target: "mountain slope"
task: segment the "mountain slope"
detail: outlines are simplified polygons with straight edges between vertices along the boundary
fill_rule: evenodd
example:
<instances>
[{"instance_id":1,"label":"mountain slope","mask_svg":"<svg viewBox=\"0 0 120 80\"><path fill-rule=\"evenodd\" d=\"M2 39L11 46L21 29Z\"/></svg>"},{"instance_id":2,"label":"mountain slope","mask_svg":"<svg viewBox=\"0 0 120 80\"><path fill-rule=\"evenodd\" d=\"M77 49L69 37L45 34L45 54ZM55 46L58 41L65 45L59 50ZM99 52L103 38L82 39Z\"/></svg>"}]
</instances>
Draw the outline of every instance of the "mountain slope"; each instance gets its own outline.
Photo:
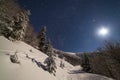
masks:
<instances>
[{"instance_id":1,"label":"mountain slope","mask_svg":"<svg viewBox=\"0 0 120 80\"><path fill-rule=\"evenodd\" d=\"M36 79L37 80L41 79L46 80L48 78L51 80L56 80L54 76L50 75L49 73L44 71L43 69L36 66L35 63L34 63L30 60L26 58L25 54L27 54L34 58L38 59L39 60L43 60L41 59L47 57L47 56L36 50L34 51L39 54L30 53L29 50L29 49L33 49L32 47L22 42L17 42L13 43L9 41L3 37L1 35L0 40L0 44L2 44L2 46L0 46L0 63L2 63L2 65L0 67L0 80L26 80L24 79L28 80L32 80ZM17 49L18 58L21 64L19 64L11 63L9 56L5 54L7 54L12 55ZM39 57L39 56L43 56L44 57ZM47 78L46 77L47 75Z\"/></svg>"},{"instance_id":2,"label":"mountain slope","mask_svg":"<svg viewBox=\"0 0 120 80\"><path fill-rule=\"evenodd\" d=\"M49 80L80 80L78 79L85 80L91 80L89 79L92 75L93 76L92 80L100 80L96 77L100 77L101 79L102 80L112 80L106 77L105 79L104 78L104 76L97 75L97 76L93 74L83 73L70 73L72 72L76 72L83 68L78 67L80 66L76 67L72 66L72 65L65 61L63 61L65 65L65 68L63 69L59 67L61 59L57 57L55 59L57 66L56 76L54 76L46 71L44 69L45 64L43 63L44 61L47 57L45 54L37 50L29 45L25 43L20 41L14 42L12 42L8 40L2 36L0 36L0 67L0 80L42 80ZM17 51L18 59L20 62L20 64L16 64L11 62L10 59L10 55L13 55ZM84 76L86 77L83 77Z\"/></svg>"},{"instance_id":3,"label":"mountain slope","mask_svg":"<svg viewBox=\"0 0 120 80\"><path fill-rule=\"evenodd\" d=\"M57 64L57 68L58 66L57 70L56 77L50 74L46 71L40 67L34 62L33 63L30 59L26 58L26 54L28 54L29 57L33 58L37 61L44 65L43 63L44 61L47 57L48 56L39 51L28 45L23 42L18 42L20 41L14 42L14 43L8 40L2 36L0 36L0 45L1 43L0 50L0 65L1 63L0 70L0 80L35 80L33 79L37 80L41 80L39 79L45 80L49 79L50 80L63 80L67 77L65 77L67 74L67 69L62 69L59 67L60 59L56 58ZM18 58L21 64L19 64L11 63L9 55L11 55L15 53L17 51ZM69 66L65 66L68 67L68 70L72 68L70 67L74 67L73 66L66 62L65 63ZM30 51L31 50L33 51Z\"/></svg>"}]
</instances>

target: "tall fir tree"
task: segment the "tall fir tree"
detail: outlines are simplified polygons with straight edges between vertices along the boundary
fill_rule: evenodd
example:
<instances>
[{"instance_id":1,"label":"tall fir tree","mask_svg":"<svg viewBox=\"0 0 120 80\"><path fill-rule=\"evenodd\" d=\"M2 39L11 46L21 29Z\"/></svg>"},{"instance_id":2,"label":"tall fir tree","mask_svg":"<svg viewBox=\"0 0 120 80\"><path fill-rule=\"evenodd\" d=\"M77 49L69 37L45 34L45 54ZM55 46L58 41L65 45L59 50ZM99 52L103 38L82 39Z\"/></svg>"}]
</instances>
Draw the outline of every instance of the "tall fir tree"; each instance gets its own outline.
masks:
<instances>
[{"instance_id":1,"label":"tall fir tree","mask_svg":"<svg viewBox=\"0 0 120 80\"><path fill-rule=\"evenodd\" d=\"M39 42L38 46L40 51L45 52L46 39L46 26L44 26L40 32L38 36L38 41L39 39L38 44Z\"/></svg>"},{"instance_id":2,"label":"tall fir tree","mask_svg":"<svg viewBox=\"0 0 120 80\"><path fill-rule=\"evenodd\" d=\"M45 60L44 63L48 65L46 65L46 68L50 74L51 72L55 77L56 69L57 69L54 57L54 53L52 47L50 40L48 40L47 47L48 45L46 52L48 56Z\"/></svg>"}]
</instances>

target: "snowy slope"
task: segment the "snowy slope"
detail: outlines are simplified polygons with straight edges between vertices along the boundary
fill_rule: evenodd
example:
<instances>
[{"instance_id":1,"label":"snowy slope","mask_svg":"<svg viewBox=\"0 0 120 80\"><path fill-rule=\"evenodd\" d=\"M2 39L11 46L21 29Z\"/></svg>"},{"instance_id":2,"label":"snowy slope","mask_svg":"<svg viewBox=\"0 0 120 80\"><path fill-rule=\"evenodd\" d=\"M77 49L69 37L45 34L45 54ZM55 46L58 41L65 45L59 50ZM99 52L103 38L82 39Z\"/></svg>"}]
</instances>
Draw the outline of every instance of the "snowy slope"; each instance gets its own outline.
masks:
<instances>
[{"instance_id":1,"label":"snowy slope","mask_svg":"<svg viewBox=\"0 0 120 80\"><path fill-rule=\"evenodd\" d=\"M44 59L46 56L47 58L47 56L36 50L35 51L36 54L32 53L29 52L30 49L33 49L34 52L34 49L30 46L22 42L14 42L16 43L11 42L3 37L1 35L0 37L0 63L1 63L0 70L0 80L35 80L33 79L37 80L41 79L46 80L48 78L51 80L56 80L55 77L51 76L48 72L46 72L42 69L36 66L35 63L34 63L30 60L26 58L25 53L29 55L34 58L38 59L42 61L42 58ZM21 64L20 65L18 64L11 63L11 62L8 55L5 54L14 54L14 53L17 49L18 54L18 58L19 58ZM39 57L39 56L43 56L43 57ZM46 77L47 75L47 78Z\"/></svg>"},{"instance_id":2,"label":"snowy slope","mask_svg":"<svg viewBox=\"0 0 120 80\"><path fill-rule=\"evenodd\" d=\"M82 67L76 66L69 72L69 75L67 76L67 80L113 80L113 79L103 76L95 74L87 73L86 73L82 71L81 72Z\"/></svg>"},{"instance_id":3,"label":"snowy slope","mask_svg":"<svg viewBox=\"0 0 120 80\"><path fill-rule=\"evenodd\" d=\"M57 58L56 59L57 69L56 76L54 76L50 74L39 66L34 62L32 62L32 60L26 57L26 55L27 53L30 58L34 58L37 62L42 64L44 65L43 63L47 56L43 53L37 50L25 43L20 41L14 42L12 42L8 40L2 36L0 36L0 80L80 80L78 79L83 80L99 80L99 79L96 78L98 77L102 78L100 80L111 80L112 79L106 78L104 79L104 77L99 75L84 73L71 74L70 72L76 70L80 70L81 68L79 66L75 67L68 63L69 62L64 61L65 65L65 67L66 68L62 69L59 67L61 59ZM11 63L9 54L10 55L14 54L17 51L18 58L21 64L19 64ZM88 79L92 76L93 76L92 79Z\"/></svg>"},{"instance_id":4,"label":"snowy slope","mask_svg":"<svg viewBox=\"0 0 120 80\"><path fill-rule=\"evenodd\" d=\"M41 80L39 79L46 80L66 80L67 71L66 71L67 69L62 69L59 67L60 59L56 58L58 68L57 69L56 77L50 74L46 71L45 71L41 68L36 65L36 63L34 63L29 59L27 59L25 54L28 54L29 57L33 58L39 62L43 63L47 56L41 52L28 45L23 42L14 42L14 43L8 40L2 36L0 36L0 65L1 63L0 68L0 80ZM20 64L11 63L9 56L10 55L5 55L7 54L14 54L15 51L17 51L18 57L20 61L21 64L19 65ZM71 69L73 66L66 62L65 63L69 66L65 66L69 68L68 69ZM32 52L29 51L32 50Z\"/></svg>"}]
</instances>

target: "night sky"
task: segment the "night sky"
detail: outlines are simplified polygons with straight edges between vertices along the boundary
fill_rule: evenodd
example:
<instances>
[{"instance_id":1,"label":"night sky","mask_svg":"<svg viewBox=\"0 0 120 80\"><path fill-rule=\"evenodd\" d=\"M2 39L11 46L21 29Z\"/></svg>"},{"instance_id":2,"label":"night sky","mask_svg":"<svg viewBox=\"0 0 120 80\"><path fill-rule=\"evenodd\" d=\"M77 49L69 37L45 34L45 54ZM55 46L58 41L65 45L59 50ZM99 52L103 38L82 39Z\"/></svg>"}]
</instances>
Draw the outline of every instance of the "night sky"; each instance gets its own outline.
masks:
<instances>
[{"instance_id":1,"label":"night sky","mask_svg":"<svg viewBox=\"0 0 120 80\"><path fill-rule=\"evenodd\" d=\"M26 9L30 10L31 11L30 22L33 26L36 32L39 32L42 26L42 25L46 25L47 29L47 36L51 39L53 46L54 47L61 50L71 52L85 52L94 51L99 47L101 46L104 40L120 40L120 0L18 0L19 4ZM101 36L97 35L98 29L102 26L104 26L109 29L109 31L108 35L104 36Z\"/></svg>"}]
</instances>

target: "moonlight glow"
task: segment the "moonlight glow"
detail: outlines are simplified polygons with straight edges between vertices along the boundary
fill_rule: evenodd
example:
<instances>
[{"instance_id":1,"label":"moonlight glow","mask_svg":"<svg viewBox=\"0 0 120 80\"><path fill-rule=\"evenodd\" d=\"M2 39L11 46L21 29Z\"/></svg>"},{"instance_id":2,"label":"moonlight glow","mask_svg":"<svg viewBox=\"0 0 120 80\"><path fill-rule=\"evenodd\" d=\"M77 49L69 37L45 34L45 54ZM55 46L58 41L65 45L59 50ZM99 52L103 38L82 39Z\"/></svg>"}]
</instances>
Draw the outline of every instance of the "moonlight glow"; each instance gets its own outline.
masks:
<instances>
[{"instance_id":1,"label":"moonlight glow","mask_svg":"<svg viewBox=\"0 0 120 80\"><path fill-rule=\"evenodd\" d=\"M100 29L99 28L98 34L102 36L106 36L108 33L109 32L107 28L103 27Z\"/></svg>"}]
</instances>

